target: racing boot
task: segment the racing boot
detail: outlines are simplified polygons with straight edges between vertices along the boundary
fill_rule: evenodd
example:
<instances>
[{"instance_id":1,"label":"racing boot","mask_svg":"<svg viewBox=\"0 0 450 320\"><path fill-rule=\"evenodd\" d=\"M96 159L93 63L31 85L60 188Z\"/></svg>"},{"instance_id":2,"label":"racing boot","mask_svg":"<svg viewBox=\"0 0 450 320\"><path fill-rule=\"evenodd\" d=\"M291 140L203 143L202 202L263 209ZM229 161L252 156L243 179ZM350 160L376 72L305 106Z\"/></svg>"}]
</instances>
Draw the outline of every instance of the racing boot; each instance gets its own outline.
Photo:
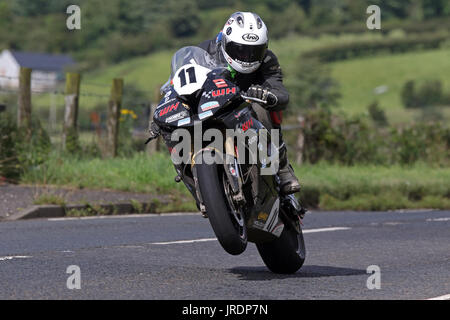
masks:
<instances>
[{"instance_id":1,"label":"racing boot","mask_svg":"<svg viewBox=\"0 0 450 320\"><path fill-rule=\"evenodd\" d=\"M295 175L292 167L289 163L287 156L287 150L286 146L283 142L280 148L280 165L278 173L280 180L280 185L281 193L285 195L292 194L300 191L300 185L298 180Z\"/></svg>"}]
</instances>

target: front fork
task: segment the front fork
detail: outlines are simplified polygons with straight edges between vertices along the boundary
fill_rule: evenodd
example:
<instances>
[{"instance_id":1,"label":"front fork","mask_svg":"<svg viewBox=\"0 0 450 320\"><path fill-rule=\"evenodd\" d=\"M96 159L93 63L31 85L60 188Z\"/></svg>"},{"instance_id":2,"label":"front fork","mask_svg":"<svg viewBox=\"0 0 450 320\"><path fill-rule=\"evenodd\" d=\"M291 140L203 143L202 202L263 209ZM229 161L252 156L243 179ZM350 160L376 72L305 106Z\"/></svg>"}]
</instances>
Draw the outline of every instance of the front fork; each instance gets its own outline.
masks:
<instances>
[{"instance_id":1,"label":"front fork","mask_svg":"<svg viewBox=\"0 0 450 320\"><path fill-rule=\"evenodd\" d=\"M232 201L238 206L244 206L246 201L242 191L242 180L239 166L232 144L232 139L228 137L225 146L226 153L222 154L219 150L209 147L203 148L193 155L191 159L191 167L193 175L195 187L196 197L198 201L201 212L205 215L207 209L203 202L198 183L198 177L195 164L202 155L207 152L210 153L215 153L215 157L223 164L224 171L231 187L232 195L231 193Z\"/></svg>"}]
</instances>

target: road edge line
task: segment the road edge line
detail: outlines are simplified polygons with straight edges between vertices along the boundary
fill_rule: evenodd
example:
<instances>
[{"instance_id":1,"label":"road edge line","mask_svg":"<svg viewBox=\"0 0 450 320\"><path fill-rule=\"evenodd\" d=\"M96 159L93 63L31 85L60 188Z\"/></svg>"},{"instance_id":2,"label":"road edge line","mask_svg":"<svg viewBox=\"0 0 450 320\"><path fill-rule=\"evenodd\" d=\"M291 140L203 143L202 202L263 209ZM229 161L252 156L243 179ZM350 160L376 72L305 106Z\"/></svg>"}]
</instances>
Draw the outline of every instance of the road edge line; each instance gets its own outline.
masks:
<instances>
[{"instance_id":1,"label":"road edge line","mask_svg":"<svg viewBox=\"0 0 450 320\"><path fill-rule=\"evenodd\" d=\"M135 205L129 202L125 202L121 203L106 204L84 205L69 205L65 206L55 205L34 205L26 209L13 214L0 220L0 221L10 221L25 220L45 218L81 218L74 216L75 217L67 216L67 212L70 210L85 210L89 208L98 208L103 211L107 212L107 214L103 214L88 216L93 218L104 217L116 217L140 214L153 215L169 215L172 213L144 212L140 213L136 212ZM151 208L153 203L144 202L137 204L142 208Z\"/></svg>"}]
</instances>

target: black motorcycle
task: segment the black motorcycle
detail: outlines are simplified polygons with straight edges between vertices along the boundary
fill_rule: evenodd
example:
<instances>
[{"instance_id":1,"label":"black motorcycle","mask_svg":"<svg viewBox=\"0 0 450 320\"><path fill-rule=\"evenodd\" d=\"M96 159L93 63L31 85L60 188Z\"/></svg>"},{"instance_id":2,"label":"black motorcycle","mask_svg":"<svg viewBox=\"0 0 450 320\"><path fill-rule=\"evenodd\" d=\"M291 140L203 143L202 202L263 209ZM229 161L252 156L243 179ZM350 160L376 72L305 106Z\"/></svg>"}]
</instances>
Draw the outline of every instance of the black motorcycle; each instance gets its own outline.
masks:
<instances>
[{"instance_id":1,"label":"black motorcycle","mask_svg":"<svg viewBox=\"0 0 450 320\"><path fill-rule=\"evenodd\" d=\"M266 266L274 273L293 273L300 269L305 259L305 247L301 224L305 211L294 196L280 194L280 181L275 169L271 174L261 174L277 161L278 149L271 139L270 131L266 129L269 124L264 124L256 118L252 103L265 103L257 99L246 97L232 81L226 66L218 65L206 51L197 47L185 47L176 52L172 60L171 76L168 83L162 89L164 96L154 113L153 120L158 126L171 153L177 173L177 182L183 181L195 199L198 207L204 216L208 218L221 246L230 254L237 255L245 251L248 242L254 242ZM188 145L188 149L178 150L180 140L174 139L178 129L182 129L193 137L196 129L202 134L212 129L220 131L225 138L214 145L202 139L197 149L192 141ZM254 133L247 139L237 139L227 136L227 129L232 129L239 134ZM267 157L260 157L254 151L265 149ZM259 133L264 131L266 139L261 143Z\"/></svg>"}]
</instances>

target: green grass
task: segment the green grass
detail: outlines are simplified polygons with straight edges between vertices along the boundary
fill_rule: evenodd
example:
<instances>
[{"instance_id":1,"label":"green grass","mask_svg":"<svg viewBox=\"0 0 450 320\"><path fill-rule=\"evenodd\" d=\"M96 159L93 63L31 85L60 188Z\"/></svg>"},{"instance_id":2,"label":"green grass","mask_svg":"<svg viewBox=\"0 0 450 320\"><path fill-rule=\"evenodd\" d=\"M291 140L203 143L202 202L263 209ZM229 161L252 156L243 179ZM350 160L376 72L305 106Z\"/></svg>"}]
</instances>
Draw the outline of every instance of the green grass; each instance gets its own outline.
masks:
<instances>
[{"instance_id":1,"label":"green grass","mask_svg":"<svg viewBox=\"0 0 450 320\"><path fill-rule=\"evenodd\" d=\"M382 210L408 208L450 208L450 168L436 168L421 164L409 167L393 166L389 167L379 166L361 166L345 167L336 165L319 164L313 165L294 166L302 185L301 199L307 206L330 210L339 209ZM141 153L129 158L82 160L61 158L55 153L46 165L25 174L22 181L26 183L61 185L82 188L114 189L123 191L144 192L171 196L172 200L168 205L157 206L161 212L184 210L195 210L195 205L190 199L189 193L183 184L176 184L173 179L176 173L167 155L157 154L151 157Z\"/></svg>"},{"instance_id":2,"label":"green grass","mask_svg":"<svg viewBox=\"0 0 450 320\"><path fill-rule=\"evenodd\" d=\"M72 209L66 210L66 216L69 217L83 217L90 216L107 215L109 214L107 210L99 205L93 205L87 204L85 208L79 209Z\"/></svg>"},{"instance_id":3,"label":"green grass","mask_svg":"<svg viewBox=\"0 0 450 320\"><path fill-rule=\"evenodd\" d=\"M51 185L63 185L78 188L89 188L108 189L137 192L161 193L178 192L187 193L184 186L174 183L174 178L176 174L175 170L168 157L162 154L157 154L151 158L142 153L137 153L132 158L96 159L82 160L72 157L67 156L62 158L55 152L46 163L38 168L25 172L21 181L28 183L45 183Z\"/></svg>"},{"instance_id":4,"label":"green grass","mask_svg":"<svg viewBox=\"0 0 450 320\"><path fill-rule=\"evenodd\" d=\"M295 167L296 174L300 177L303 188L302 200L311 206L315 206L329 210L351 209L356 210L383 210L409 208L450 208L450 168L435 168L421 163L410 167L394 166L364 166L360 165L348 167L324 164L308 165L300 167Z\"/></svg>"},{"instance_id":5,"label":"green grass","mask_svg":"<svg viewBox=\"0 0 450 320\"><path fill-rule=\"evenodd\" d=\"M43 193L45 194L38 195L34 197L33 204L36 205L52 205L65 206L66 202L66 200L61 196L53 194L47 193Z\"/></svg>"},{"instance_id":6,"label":"green grass","mask_svg":"<svg viewBox=\"0 0 450 320\"><path fill-rule=\"evenodd\" d=\"M331 64L333 78L334 77L340 84L342 96L341 103L342 109L349 114L354 114L364 112L366 107L376 99L380 102L380 106L384 109L389 119L395 122L409 121L418 113L410 110L405 110L402 105L400 96L403 85L406 81L411 80L440 79L444 85L444 90L450 93L450 79L447 74L450 74L450 48L443 49L384 56L379 56L361 59L350 60ZM377 96L373 93L374 88L378 87L383 85L387 86L389 90L385 93Z\"/></svg>"},{"instance_id":7,"label":"green grass","mask_svg":"<svg viewBox=\"0 0 450 320\"><path fill-rule=\"evenodd\" d=\"M111 84L113 78L123 78L125 83L135 85L138 89L147 92L149 97L153 97L156 88L160 86L167 81L170 71L170 62L174 51L172 50L154 53L148 56L135 58L104 69L95 71L86 75L85 82L81 87L81 93L84 89L87 92L94 91L99 93L108 95L111 89L107 87L101 87L91 84Z\"/></svg>"}]
</instances>

